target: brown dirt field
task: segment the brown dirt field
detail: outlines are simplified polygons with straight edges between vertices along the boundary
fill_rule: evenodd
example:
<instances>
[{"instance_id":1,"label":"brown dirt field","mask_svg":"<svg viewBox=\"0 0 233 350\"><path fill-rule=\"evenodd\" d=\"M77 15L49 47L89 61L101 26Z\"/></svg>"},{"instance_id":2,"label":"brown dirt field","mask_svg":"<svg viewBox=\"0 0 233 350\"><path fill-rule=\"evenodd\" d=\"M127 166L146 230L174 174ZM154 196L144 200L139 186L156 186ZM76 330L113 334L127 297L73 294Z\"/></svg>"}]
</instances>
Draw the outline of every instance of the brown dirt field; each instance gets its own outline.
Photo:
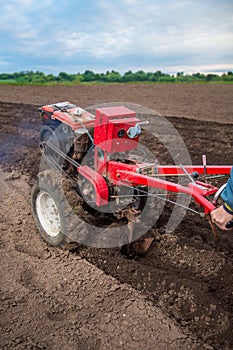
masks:
<instances>
[{"instance_id":1,"label":"brown dirt field","mask_svg":"<svg viewBox=\"0 0 233 350\"><path fill-rule=\"evenodd\" d=\"M67 87L59 86L55 87L7 86L0 85L0 101L4 102L23 103L37 105L43 105L48 103L67 100L76 103L84 108L92 105L109 102L125 102L136 103L147 107L157 111L164 116L172 116L185 117L205 121L217 121L227 123L233 123L233 89L232 85L222 85L214 84L210 85L190 84L119 84L115 85L83 85L72 87Z\"/></svg>"},{"instance_id":2,"label":"brown dirt field","mask_svg":"<svg viewBox=\"0 0 233 350\"><path fill-rule=\"evenodd\" d=\"M37 175L40 156L37 148L40 125L37 110L38 105L65 100L69 100L83 107L94 104L113 101L138 103L156 110L166 117L180 133L190 153L193 163L199 164L203 153L208 154L208 164L232 164L233 85L99 85L71 87L18 87L0 86L0 115L1 129L0 146L1 184L1 211L0 228L2 233L0 240L1 263L0 268L0 309L1 321L0 349L164 349L220 349L229 350L233 348L233 233L219 233L219 240L215 243L207 221L188 213L175 231L169 234L164 230L170 211L167 207L159 221L159 228L153 228L157 238L146 256L128 260L120 254L118 249L97 249L85 247L69 253L47 246L40 238L30 212L30 186ZM169 159L165 153L162 158L164 162Z\"/></svg>"}]
</instances>

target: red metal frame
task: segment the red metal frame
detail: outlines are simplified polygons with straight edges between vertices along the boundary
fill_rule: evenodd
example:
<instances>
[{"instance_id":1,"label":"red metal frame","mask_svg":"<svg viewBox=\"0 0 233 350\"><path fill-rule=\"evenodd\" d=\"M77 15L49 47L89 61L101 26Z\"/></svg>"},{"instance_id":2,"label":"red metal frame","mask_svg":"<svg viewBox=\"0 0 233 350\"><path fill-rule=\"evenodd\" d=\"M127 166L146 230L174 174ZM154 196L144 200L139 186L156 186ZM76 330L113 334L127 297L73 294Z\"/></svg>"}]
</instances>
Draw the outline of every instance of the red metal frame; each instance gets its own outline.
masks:
<instances>
[{"instance_id":1,"label":"red metal frame","mask_svg":"<svg viewBox=\"0 0 233 350\"><path fill-rule=\"evenodd\" d=\"M96 205L98 206L102 206L108 204L108 199L109 195L108 186L104 178L97 172L91 168L87 166L81 166L77 168L78 173L84 176L93 186L95 190Z\"/></svg>"},{"instance_id":2,"label":"red metal frame","mask_svg":"<svg viewBox=\"0 0 233 350\"><path fill-rule=\"evenodd\" d=\"M56 104L52 105L46 105L41 107L40 110L43 112L47 112L52 120L58 120L63 123L70 126L73 130L80 128L84 125L86 126L84 127L90 128L95 126L95 116L87 111L83 109L78 106L74 105L73 104L74 107L66 109L67 110L62 110L55 108ZM49 119L49 116L43 113L43 118L45 119ZM69 105L73 105L67 101L68 106Z\"/></svg>"},{"instance_id":3,"label":"red metal frame","mask_svg":"<svg viewBox=\"0 0 233 350\"><path fill-rule=\"evenodd\" d=\"M107 152L104 153L104 159L98 159L98 152L95 152L95 156L98 160L96 163L98 170L95 171L87 166L78 168L77 171L87 178L94 186L96 194L96 205L100 206L108 204L108 188L107 183L104 178L106 178L109 184L114 185L122 185L135 186L142 185L176 193L183 193L192 196L199 205L204 208L204 212L208 214L216 208L214 204L207 199L206 197L213 195L218 191L218 188L210 184L198 181L191 182L186 186L181 185L161 178L161 176L171 176L186 175L183 169L179 166L160 166L156 167L157 174L154 177L138 173L144 166L148 167L151 164L143 163L127 164L115 161L107 161ZM208 175L229 175L232 167L227 165L221 166L206 166L204 170L204 166L196 165L198 166L184 166L185 170L190 174L197 172L201 175L205 174L205 170ZM155 166L152 163L151 166Z\"/></svg>"},{"instance_id":4,"label":"red metal frame","mask_svg":"<svg viewBox=\"0 0 233 350\"><path fill-rule=\"evenodd\" d=\"M158 166L157 168L158 174L165 175L171 175L169 176L176 175L184 175L184 171L183 170L180 166L176 166L172 165L173 166ZM208 165L210 166L206 166L206 172L209 176L210 175L230 174L231 168L231 166L223 165ZM194 165L190 166L185 166L186 171L191 174L193 172L197 172L201 175L205 174L205 167L202 165Z\"/></svg>"},{"instance_id":5,"label":"red metal frame","mask_svg":"<svg viewBox=\"0 0 233 350\"><path fill-rule=\"evenodd\" d=\"M71 108L64 110L60 110L55 107L57 105L48 105L41 107L43 118L56 119L68 125L74 130L81 127L88 128L94 127L94 143L96 147L94 155L95 166L95 170L87 166L81 166L77 168L77 172L84 176L93 186L96 194L96 205L101 206L106 205L109 200L109 185L121 185L126 184L130 186L135 186L142 185L177 193L182 193L192 196L199 205L204 208L204 212L208 214L215 209L215 205L205 198L216 193L218 188L200 181L190 182L186 187L163 179L163 176L175 176L186 175L185 171L190 174L196 172L201 175L209 175L230 174L231 166L202 166L198 165L181 167L173 165L165 166L156 166L152 164L131 162L130 164L109 160L109 153L120 152L137 148L138 138L139 134L136 134L134 140L130 138L127 132L130 128L134 127L140 120L136 118L136 113L123 106L103 108L97 109L95 116L75 105ZM141 170L146 167L155 168L156 172L153 176L142 174ZM101 149L102 153L101 158L97 149ZM119 137L119 132L123 132L122 136Z\"/></svg>"},{"instance_id":6,"label":"red metal frame","mask_svg":"<svg viewBox=\"0 0 233 350\"><path fill-rule=\"evenodd\" d=\"M204 208L206 215L216 208L206 197L215 194L219 188L199 181L189 183L187 187L163 179L140 174L136 171L141 168L134 165L125 164L113 161L109 161L106 165L108 178L117 185L127 184L131 186L142 185L177 193L183 193L192 196L199 205ZM168 167L166 166L158 166L158 174L169 175L185 174L181 167L175 166ZM230 174L231 166L207 166L206 170L208 174ZM185 169L190 173L197 170L200 174L204 174L204 166L185 166ZM104 167L100 170L103 172Z\"/></svg>"},{"instance_id":7,"label":"red metal frame","mask_svg":"<svg viewBox=\"0 0 233 350\"><path fill-rule=\"evenodd\" d=\"M194 182L190 182L186 187L179 184L158 177L162 175L166 176L185 175L184 170L178 166L158 166L157 169L158 176L151 176L140 174L139 171L142 168L144 163L127 164L115 161L98 160L98 170L95 171L87 166L78 168L78 172L83 174L94 186L96 193L96 205L99 206L104 205L108 203L108 188L107 183L104 178L106 178L109 184L114 185L119 185L136 186L141 185L176 193L182 193L193 197L197 204L204 208L205 214L208 214L216 208L214 204L205 197L216 194L218 188L210 184L198 181ZM206 166L206 171L208 175L226 175L230 174L231 166ZM185 170L189 173L196 171L200 174L205 174L204 166L184 166ZM144 165L149 166L146 162ZM97 158L97 152L95 156Z\"/></svg>"},{"instance_id":8,"label":"red metal frame","mask_svg":"<svg viewBox=\"0 0 233 350\"><path fill-rule=\"evenodd\" d=\"M132 164L123 163L116 161L109 160L109 154L115 151L122 152L128 149L137 149L138 136L133 140L129 140L126 133L125 139L117 137L119 130L123 129L127 132L129 126L134 126L139 121L136 117L136 114L124 107L114 107L110 108L103 108L96 111L96 120L94 138L94 142L96 146L95 156L95 168L97 173L107 179L107 182L112 185L125 185L134 186L143 185L171 192L182 193L192 196L199 205L204 208L205 215L215 209L215 205L205 198L216 193L218 188L200 181L192 182L185 186L162 179L161 176L173 176L186 175L197 171L199 175L230 174L231 166L184 166L155 166L154 164L130 162ZM146 167L155 168L156 171L153 177L149 175L145 175L139 172ZM133 144L127 148L124 142L132 141ZM98 148L103 152L102 157L99 157ZM118 148L114 146L118 144ZM98 197L102 195L98 193Z\"/></svg>"}]
</instances>

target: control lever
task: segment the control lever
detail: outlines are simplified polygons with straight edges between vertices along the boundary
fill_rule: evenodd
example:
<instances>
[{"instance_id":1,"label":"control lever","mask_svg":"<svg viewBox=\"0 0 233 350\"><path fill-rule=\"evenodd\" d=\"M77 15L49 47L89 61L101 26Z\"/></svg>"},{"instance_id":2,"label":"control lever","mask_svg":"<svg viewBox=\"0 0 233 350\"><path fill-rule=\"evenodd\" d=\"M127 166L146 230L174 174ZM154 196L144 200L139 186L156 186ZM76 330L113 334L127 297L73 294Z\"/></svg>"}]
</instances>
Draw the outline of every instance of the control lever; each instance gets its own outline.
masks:
<instances>
[{"instance_id":1,"label":"control lever","mask_svg":"<svg viewBox=\"0 0 233 350\"><path fill-rule=\"evenodd\" d=\"M204 170L204 177L206 183L207 168L206 167L207 164L206 155L202 155L202 159Z\"/></svg>"},{"instance_id":2,"label":"control lever","mask_svg":"<svg viewBox=\"0 0 233 350\"><path fill-rule=\"evenodd\" d=\"M149 123L149 121L144 121L146 122L140 122L136 123L134 127L130 127L127 132L128 137L132 139L135 138L141 134L141 129L140 125L148 125Z\"/></svg>"}]
</instances>

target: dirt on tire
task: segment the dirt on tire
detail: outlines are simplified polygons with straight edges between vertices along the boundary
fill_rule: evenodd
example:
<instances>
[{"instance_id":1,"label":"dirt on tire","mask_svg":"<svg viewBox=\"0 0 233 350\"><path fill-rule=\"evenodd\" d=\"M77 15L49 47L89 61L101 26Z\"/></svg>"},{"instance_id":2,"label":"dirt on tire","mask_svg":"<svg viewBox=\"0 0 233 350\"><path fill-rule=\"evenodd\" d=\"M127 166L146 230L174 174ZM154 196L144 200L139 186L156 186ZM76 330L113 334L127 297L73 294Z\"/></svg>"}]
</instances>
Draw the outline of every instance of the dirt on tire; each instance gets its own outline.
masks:
<instances>
[{"instance_id":1,"label":"dirt on tire","mask_svg":"<svg viewBox=\"0 0 233 350\"><path fill-rule=\"evenodd\" d=\"M40 238L29 208L30 187L34 184L39 169L40 155L38 148L38 136L41 125L37 110L38 105L70 99L84 108L91 104L127 99L156 109L178 130L191 156L193 164L199 164L203 153L207 154L208 164L232 164L233 153L232 126L232 99L233 87L229 85L115 85L111 86L57 87L52 88L32 87L0 87L0 120L1 124L0 149L0 164L4 172L1 176L2 188L1 196L4 202L1 208L3 214L0 221L1 235L0 240L1 262L0 271L2 278L0 299L1 329L0 349L59 349L61 345L63 349L96 349L121 348L126 349L153 348L153 335L142 322L148 319L141 315L141 332L127 317L137 309L133 300L139 298L148 315L157 307L171 322L175 336L167 341L166 349L220 349L229 350L233 348L233 234L218 232L219 240L214 240L208 222L192 213L188 213L174 232L166 233L166 224L172 208L167 207L159 220L159 226L152 228L155 240L145 256L128 259L120 254L118 249L98 249L86 247L79 248L69 253L46 245ZM114 278L114 292L105 300L101 296L101 282L96 282L96 278L103 281L103 286L108 286L109 281L107 277ZM108 328L109 335L113 331L113 342L106 341L102 327L107 323L113 325ZM90 286L96 286L96 295L87 299ZM100 318L105 317L110 319L97 327L99 321L95 314L95 310ZM127 300L129 314L121 309L121 303ZM34 299L38 301L40 313L37 318ZM163 162L170 164L169 155L163 154ZM116 322L112 320L120 319L119 312L124 312L123 321ZM146 144L149 149L155 147L149 139ZM80 270L80 261L84 262L85 273ZM123 322L130 336L119 325ZM127 288L131 288L132 298L131 302ZM96 309L89 308L94 299ZM81 278L77 279L75 273L80 273ZM77 318L77 313L81 314L83 319ZM106 305L114 301L114 306ZM53 325L52 331L46 330ZM182 337L177 329L181 329Z\"/></svg>"}]
</instances>

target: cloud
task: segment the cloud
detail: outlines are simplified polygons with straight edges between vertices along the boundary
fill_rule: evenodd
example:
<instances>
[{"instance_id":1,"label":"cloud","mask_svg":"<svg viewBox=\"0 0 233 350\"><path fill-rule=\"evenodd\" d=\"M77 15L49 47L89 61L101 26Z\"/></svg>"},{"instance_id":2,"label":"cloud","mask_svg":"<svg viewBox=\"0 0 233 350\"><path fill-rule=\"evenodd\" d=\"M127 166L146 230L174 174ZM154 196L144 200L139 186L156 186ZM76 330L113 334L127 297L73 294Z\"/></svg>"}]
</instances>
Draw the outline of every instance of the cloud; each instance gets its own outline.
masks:
<instances>
[{"instance_id":1,"label":"cloud","mask_svg":"<svg viewBox=\"0 0 233 350\"><path fill-rule=\"evenodd\" d=\"M5 43L6 50L10 53L14 53L15 54L20 53L24 55L36 54L41 46L49 44L49 36L46 41L41 39L43 31L43 21L40 16L40 12L42 9L44 10L53 2L48 0L43 0L39 2L34 0L10 0L3 5L2 10L0 14L0 28L2 35L2 37L6 38Z\"/></svg>"},{"instance_id":2,"label":"cloud","mask_svg":"<svg viewBox=\"0 0 233 350\"><path fill-rule=\"evenodd\" d=\"M0 60L0 67L3 67L4 69L4 66L8 66L9 64L9 62L4 60Z\"/></svg>"},{"instance_id":3,"label":"cloud","mask_svg":"<svg viewBox=\"0 0 233 350\"><path fill-rule=\"evenodd\" d=\"M163 67L164 72L170 67L215 67L221 65L223 70L227 66L231 66L233 51L233 27L232 23L233 6L231 1L202 0L181 0L165 1L119 0L115 2L104 0L99 2L92 0L87 2L71 0L69 2L50 0L10 0L3 4L0 16L0 27L2 38L0 53L2 61L10 62L9 67L14 63L27 67L38 66L68 71L74 67L88 69L92 67L97 71L111 68L122 71L127 67L135 67L146 70L152 67Z\"/></svg>"}]
</instances>

